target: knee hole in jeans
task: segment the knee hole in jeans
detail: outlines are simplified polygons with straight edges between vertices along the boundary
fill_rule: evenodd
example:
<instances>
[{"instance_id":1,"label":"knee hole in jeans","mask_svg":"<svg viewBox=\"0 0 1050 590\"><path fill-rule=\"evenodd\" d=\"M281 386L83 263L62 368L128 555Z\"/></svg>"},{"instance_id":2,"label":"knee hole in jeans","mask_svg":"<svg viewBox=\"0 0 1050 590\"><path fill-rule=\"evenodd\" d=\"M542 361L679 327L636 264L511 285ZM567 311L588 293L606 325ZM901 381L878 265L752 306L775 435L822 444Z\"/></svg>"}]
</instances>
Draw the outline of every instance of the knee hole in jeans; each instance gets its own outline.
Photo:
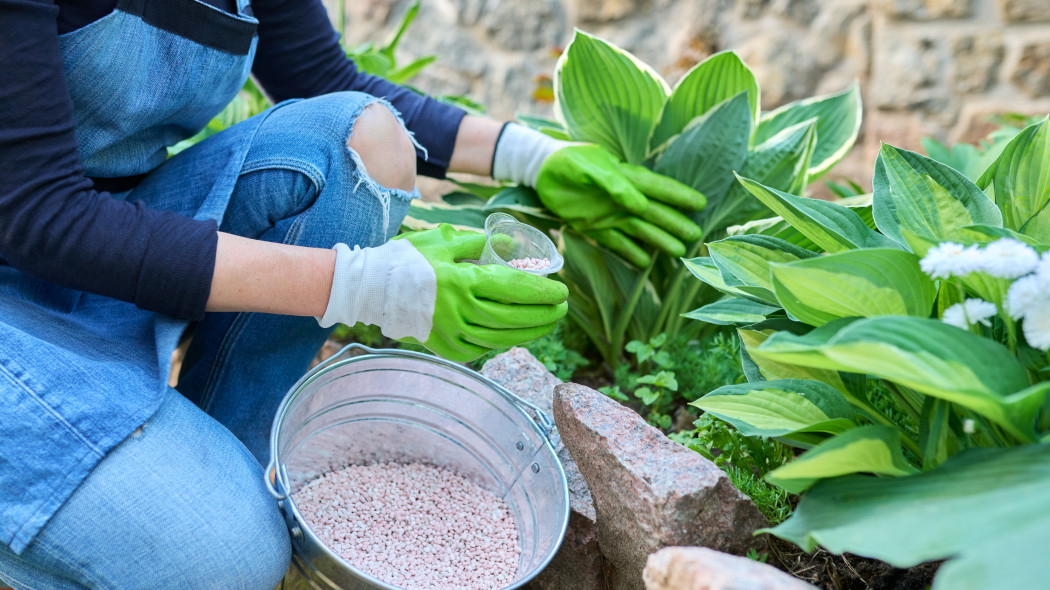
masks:
<instances>
[{"instance_id":1,"label":"knee hole in jeans","mask_svg":"<svg viewBox=\"0 0 1050 590\"><path fill-rule=\"evenodd\" d=\"M373 103L364 109L355 122L347 143L348 147L357 153L371 178L384 187L413 191L416 179L416 154L412 141L404 127L386 107L377 103Z\"/></svg>"}]
</instances>

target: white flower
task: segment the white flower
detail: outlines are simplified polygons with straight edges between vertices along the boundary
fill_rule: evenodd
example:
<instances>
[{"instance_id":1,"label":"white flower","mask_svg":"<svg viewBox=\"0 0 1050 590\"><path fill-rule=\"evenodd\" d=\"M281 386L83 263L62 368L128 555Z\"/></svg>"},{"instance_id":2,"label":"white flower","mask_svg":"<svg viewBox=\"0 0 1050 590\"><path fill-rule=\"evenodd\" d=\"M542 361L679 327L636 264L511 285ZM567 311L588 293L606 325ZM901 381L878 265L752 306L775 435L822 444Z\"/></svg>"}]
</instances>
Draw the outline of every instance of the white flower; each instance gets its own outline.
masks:
<instances>
[{"instance_id":1,"label":"white flower","mask_svg":"<svg viewBox=\"0 0 1050 590\"><path fill-rule=\"evenodd\" d=\"M1046 300L1050 295L1046 289L1048 283L1035 274L1031 274L1014 281L1008 290L1005 305L1007 313L1014 319L1024 318L1029 309L1042 300Z\"/></svg>"},{"instance_id":2,"label":"white flower","mask_svg":"<svg viewBox=\"0 0 1050 590\"><path fill-rule=\"evenodd\" d=\"M1015 239L1009 238L1002 238L987 245L983 250L981 258L981 270L994 277L1012 279L1023 276L1035 270L1039 262L1039 255L1033 248Z\"/></svg>"},{"instance_id":3,"label":"white flower","mask_svg":"<svg viewBox=\"0 0 1050 590\"><path fill-rule=\"evenodd\" d=\"M975 421L969 418L965 418L962 422L963 432L967 434L973 434L976 430L975 426Z\"/></svg>"},{"instance_id":4,"label":"white flower","mask_svg":"<svg viewBox=\"0 0 1050 590\"><path fill-rule=\"evenodd\" d=\"M944 322L962 329L967 329L971 326L979 324L990 326L988 319L996 314L997 310L995 304L979 299L971 298L960 304L953 305L944 311L942 318Z\"/></svg>"},{"instance_id":5,"label":"white flower","mask_svg":"<svg viewBox=\"0 0 1050 590\"><path fill-rule=\"evenodd\" d=\"M1025 337L1029 345L1044 351L1050 350L1050 301L1044 301L1039 305L1035 305L1027 310L1023 324L1023 329Z\"/></svg>"},{"instance_id":6,"label":"white flower","mask_svg":"<svg viewBox=\"0 0 1050 590\"><path fill-rule=\"evenodd\" d=\"M952 242L944 242L930 249L920 262L921 269L933 278L948 278L954 275L963 275L982 269L981 253L977 246L965 246Z\"/></svg>"}]
</instances>

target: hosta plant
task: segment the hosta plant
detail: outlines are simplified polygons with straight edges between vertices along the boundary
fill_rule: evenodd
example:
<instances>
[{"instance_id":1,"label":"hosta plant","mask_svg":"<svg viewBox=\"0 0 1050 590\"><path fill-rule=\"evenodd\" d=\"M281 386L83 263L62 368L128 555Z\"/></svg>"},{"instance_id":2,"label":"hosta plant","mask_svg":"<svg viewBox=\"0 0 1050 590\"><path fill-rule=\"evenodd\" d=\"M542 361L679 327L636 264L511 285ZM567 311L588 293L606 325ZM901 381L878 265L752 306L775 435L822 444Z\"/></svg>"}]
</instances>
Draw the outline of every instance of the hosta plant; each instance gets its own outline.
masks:
<instances>
[{"instance_id":1,"label":"hosta plant","mask_svg":"<svg viewBox=\"0 0 1050 590\"><path fill-rule=\"evenodd\" d=\"M643 165L691 186L707 197L707 207L692 217L703 229L703 237L688 246L691 258L699 253L704 241L721 235L727 226L768 215L768 210L736 181L734 172L781 190L803 194L809 184L829 170L851 148L859 129L861 110L858 88L854 85L838 93L797 101L766 113L760 110L760 88L751 70L732 51L720 52L695 65L671 88L655 70L621 48L578 30L557 64L553 78L556 122L523 117L522 121L554 136L598 144L626 162ZM680 316L716 293L693 281L678 259L656 253L649 268L634 268L611 251L568 229L544 208L532 190L516 186L501 191L475 192L476 187L466 186L441 204L423 204L411 210L412 223L435 223L452 219L469 226L494 209L508 211L541 228L557 231L567 261L560 276L570 287L569 314L575 325L586 333L608 365L614 368L624 360L624 345L631 340L647 342L662 332L673 336L684 330L699 330Z\"/></svg>"},{"instance_id":2,"label":"hosta plant","mask_svg":"<svg viewBox=\"0 0 1050 590\"><path fill-rule=\"evenodd\" d=\"M686 262L700 280L726 296L691 313L692 317L738 327L748 383L720 387L693 404L736 427L742 434L779 440L801 449L797 458L766 475L769 482L803 496L792 518L768 531L812 551L815 546L882 559L902 568L935 559L949 559L937 574L934 589L1037 587L1045 583L1039 559L1050 542L1050 513L1046 509L1050 479L1050 357L1050 158L1050 123L1045 119L1020 131L974 182L958 170L919 154L884 144L876 161L871 204L852 207L802 197L741 177L748 192L780 215L775 221L754 224L708 246L710 255Z\"/></svg>"}]
</instances>

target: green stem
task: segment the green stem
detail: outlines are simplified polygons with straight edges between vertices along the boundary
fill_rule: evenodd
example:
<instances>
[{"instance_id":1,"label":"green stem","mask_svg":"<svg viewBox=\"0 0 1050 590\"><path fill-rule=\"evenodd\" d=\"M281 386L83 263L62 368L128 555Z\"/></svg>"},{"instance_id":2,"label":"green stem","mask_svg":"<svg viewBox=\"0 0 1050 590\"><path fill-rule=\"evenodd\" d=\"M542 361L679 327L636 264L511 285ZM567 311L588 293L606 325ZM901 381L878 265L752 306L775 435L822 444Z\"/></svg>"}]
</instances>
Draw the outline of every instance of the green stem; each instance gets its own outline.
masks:
<instances>
[{"instance_id":1,"label":"green stem","mask_svg":"<svg viewBox=\"0 0 1050 590\"><path fill-rule=\"evenodd\" d=\"M906 410L912 418L918 420L921 414L921 406L917 405L915 401L905 394L905 392L894 383L889 381L884 381L885 385L898 401L904 410Z\"/></svg>"},{"instance_id":2,"label":"green stem","mask_svg":"<svg viewBox=\"0 0 1050 590\"><path fill-rule=\"evenodd\" d=\"M680 297L681 285L687 275L693 274L682 264L677 266L675 273L669 288L666 293L667 297L664 300L656 324L658 331L666 332L667 324L670 315L673 309L677 309L680 305L679 301ZM698 255L703 246L706 235L702 235L701 238L694 243L687 252L686 258L693 258Z\"/></svg>"},{"instance_id":3,"label":"green stem","mask_svg":"<svg viewBox=\"0 0 1050 590\"><path fill-rule=\"evenodd\" d=\"M620 310L620 315L614 327L611 337L610 346L613 351L618 351L622 349L624 345L624 341L628 327L634 315L634 311L651 273L656 264L655 259L643 272L637 279L633 286L629 297L624 308Z\"/></svg>"}]
</instances>

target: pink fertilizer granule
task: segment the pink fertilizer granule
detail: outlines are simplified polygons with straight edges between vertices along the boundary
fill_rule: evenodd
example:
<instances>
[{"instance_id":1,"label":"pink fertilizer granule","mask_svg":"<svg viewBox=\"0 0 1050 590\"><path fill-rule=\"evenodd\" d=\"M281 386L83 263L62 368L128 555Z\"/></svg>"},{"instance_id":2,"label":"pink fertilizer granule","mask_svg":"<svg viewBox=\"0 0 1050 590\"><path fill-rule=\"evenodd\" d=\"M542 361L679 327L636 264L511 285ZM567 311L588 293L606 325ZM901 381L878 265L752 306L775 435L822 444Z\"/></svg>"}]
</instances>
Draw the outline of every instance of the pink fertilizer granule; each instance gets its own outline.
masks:
<instances>
[{"instance_id":1,"label":"pink fertilizer granule","mask_svg":"<svg viewBox=\"0 0 1050 590\"><path fill-rule=\"evenodd\" d=\"M525 270L539 271L550 267L550 260L547 258L537 258L527 257L508 261L508 264L513 267L518 269Z\"/></svg>"},{"instance_id":2,"label":"pink fertilizer granule","mask_svg":"<svg viewBox=\"0 0 1050 590\"><path fill-rule=\"evenodd\" d=\"M354 466L327 473L303 486L295 495L294 500L305 520L326 546L359 569L383 581L408 590L491 590L508 585L514 578L519 562L520 548L516 524L503 500L452 471L417 463L391 463Z\"/></svg>"}]
</instances>

